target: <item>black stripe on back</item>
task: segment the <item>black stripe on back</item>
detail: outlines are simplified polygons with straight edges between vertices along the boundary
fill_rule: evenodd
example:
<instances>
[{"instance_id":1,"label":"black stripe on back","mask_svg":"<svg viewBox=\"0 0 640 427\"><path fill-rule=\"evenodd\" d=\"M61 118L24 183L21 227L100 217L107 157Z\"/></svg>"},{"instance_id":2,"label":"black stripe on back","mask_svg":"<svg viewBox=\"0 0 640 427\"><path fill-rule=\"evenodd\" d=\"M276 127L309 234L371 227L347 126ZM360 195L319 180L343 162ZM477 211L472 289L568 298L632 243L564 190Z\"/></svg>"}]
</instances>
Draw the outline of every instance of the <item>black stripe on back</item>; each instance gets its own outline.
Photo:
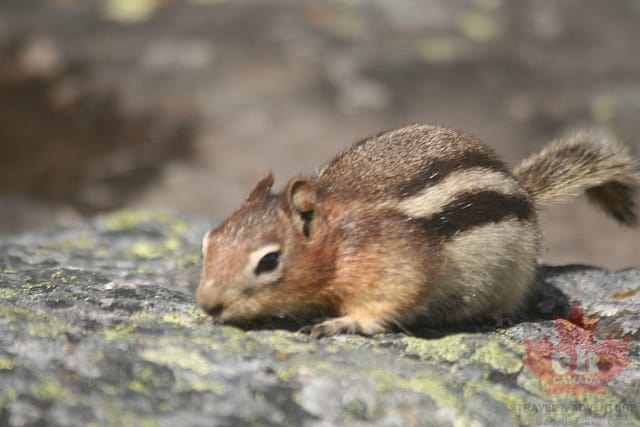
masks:
<instances>
[{"instance_id":1,"label":"black stripe on back","mask_svg":"<svg viewBox=\"0 0 640 427\"><path fill-rule=\"evenodd\" d=\"M414 218L419 225L431 234L432 233L444 239L448 239L460 232L491 223L496 223L506 219L514 217L520 220L530 220L534 214L533 206L530 201L525 195L517 194L503 194L492 191L475 192L463 193L453 201L443 207L440 212L428 218Z\"/></svg>"},{"instance_id":2,"label":"black stripe on back","mask_svg":"<svg viewBox=\"0 0 640 427\"><path fill-rule=\"evenodd\" d=\"M477 167L485 168L491 170L501 172L509 176L509 172L505 164L492 153L485 151L476 150L474 151L469 151L460 156L453 158L432 159L426 166L423 171L412 179L403 183L397 188L396 193L398 197L403 198L409 197L418 193L425 188L435 185L454 172Z\"/></svg>"}]
</instances>

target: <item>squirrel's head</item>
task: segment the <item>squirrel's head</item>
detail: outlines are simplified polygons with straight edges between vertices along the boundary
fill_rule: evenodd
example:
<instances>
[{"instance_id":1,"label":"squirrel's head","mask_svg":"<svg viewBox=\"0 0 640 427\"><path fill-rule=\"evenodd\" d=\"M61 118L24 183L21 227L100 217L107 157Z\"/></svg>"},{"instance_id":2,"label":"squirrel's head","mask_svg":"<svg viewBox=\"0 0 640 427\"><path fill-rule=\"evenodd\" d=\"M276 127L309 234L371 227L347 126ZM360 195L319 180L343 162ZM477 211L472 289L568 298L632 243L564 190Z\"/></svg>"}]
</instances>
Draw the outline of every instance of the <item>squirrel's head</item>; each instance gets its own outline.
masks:
<instances>
[{"instance_id":1,"label":"squirrel's head","mask_svg":"<svg viewBox=\"0 0 640 427\"><path fill-rule=\"evenodd\" d=\"M222 224L205 235L202 243L203 263L199 285L196 292L197 303L210 315L221 321L245 321L264 316L280 316L318 309L322 302L322 283L326 283L333 271L333 257L326 250L326 221L323 221L318 192L313 182L305 179L297 178L291 180L282 194L272 194L273 174L267 174L253 189L243 205Z\"/></svg>"}]
</instances>

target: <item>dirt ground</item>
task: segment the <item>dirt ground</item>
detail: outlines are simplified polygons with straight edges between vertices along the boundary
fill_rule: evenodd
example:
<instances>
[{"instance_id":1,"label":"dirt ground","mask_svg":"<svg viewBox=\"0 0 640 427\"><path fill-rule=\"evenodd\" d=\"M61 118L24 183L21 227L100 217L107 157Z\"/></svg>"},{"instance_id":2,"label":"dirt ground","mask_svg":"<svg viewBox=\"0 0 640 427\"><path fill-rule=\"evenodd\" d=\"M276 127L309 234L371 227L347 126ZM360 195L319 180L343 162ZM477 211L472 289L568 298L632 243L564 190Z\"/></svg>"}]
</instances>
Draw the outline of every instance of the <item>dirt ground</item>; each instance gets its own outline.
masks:
<instances>
[{"instance_id":1,"label":"dirt ground","mask_svg":"<svg viewBox=\"0 0 640 427\"><path fill-rule=\"evenodd\" d=\"M0 17L0 233L8 234L50 225L72 223L84 217L120 207L165 208L207 216L215 223L239 205L256 180L271 169L276 175L276 187L295 174L309 174L344 146L376 131L414 122L442 124L470 132L496 149L511 165L557 136L578 128L606 127L640 154L640 56L636 54L640 31L640 1L628 0L611 3L594 0L520 1L488 0L448 1L288 1L13 0L2 2ZM541 213L544 242L540 258L551 264L580 263L616 268L640 264L640 231L622 228L580 200Z\"/></svg>"}]
</instances>

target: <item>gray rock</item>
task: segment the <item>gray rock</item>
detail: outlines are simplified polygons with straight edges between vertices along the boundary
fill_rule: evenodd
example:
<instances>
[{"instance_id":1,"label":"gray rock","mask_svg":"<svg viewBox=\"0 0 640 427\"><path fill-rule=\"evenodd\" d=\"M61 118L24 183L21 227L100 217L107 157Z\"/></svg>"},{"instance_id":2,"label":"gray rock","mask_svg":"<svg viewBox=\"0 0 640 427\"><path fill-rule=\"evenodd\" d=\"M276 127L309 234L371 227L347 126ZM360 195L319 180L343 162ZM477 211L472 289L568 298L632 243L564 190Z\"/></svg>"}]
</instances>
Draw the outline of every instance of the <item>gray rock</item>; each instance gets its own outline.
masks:
<instances>
[{"instance_id":1,"label":"gray rock","mask_svg":"<svg viewBox=\"0 0 640 427\"><path fill-rule=\"evenodd\" d=\"M611 273L587 266L543 267L527 311L507 327L467 326L445 330L427 329L373 337L341 336L316 340L295 332L296 326L278 321L257 324L247 330L214 324L195 306L191 291L198 278L201 236L209 226L205 221L167 213L130 211L112 214L79 228L51 230L0 240L0 425L23 426L45 425L218 426L248 425L335 426L476 425L481 426L575 424L640 425L640 314L640 268ZM559 384L553 382L602 379L600 384L590 388L581 383ZM584 316L576 306L569 312L575 301L582 303ZM567 366L565 357L574 357L574 366Z\"/></svg>"}]
</instances>

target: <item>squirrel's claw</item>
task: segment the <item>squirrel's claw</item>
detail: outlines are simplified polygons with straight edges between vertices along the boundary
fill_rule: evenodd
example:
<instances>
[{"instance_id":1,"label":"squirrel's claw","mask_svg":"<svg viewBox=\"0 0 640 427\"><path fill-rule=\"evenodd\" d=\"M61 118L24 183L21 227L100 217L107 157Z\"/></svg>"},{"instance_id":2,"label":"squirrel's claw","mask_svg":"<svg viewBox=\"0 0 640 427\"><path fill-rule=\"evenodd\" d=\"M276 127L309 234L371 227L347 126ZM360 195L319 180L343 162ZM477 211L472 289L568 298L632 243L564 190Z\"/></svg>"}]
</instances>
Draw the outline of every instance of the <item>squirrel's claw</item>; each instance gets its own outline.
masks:
<instances>
[{"instance_id":1,"label":"squirrel's claw","mask_svg":"<svg viewBox=\"0 0 640 427\"><path fill-rule=\"evenodd\" d=\"M329 319L313 325L306 326L300 329L300 332L309 334L312 338L318 338L332 336L342 334L356 334L368 336L384 331L384 328L377 323L363 323L349 316L345 316L337 318Z\"/></svg>"}]
</instances>

